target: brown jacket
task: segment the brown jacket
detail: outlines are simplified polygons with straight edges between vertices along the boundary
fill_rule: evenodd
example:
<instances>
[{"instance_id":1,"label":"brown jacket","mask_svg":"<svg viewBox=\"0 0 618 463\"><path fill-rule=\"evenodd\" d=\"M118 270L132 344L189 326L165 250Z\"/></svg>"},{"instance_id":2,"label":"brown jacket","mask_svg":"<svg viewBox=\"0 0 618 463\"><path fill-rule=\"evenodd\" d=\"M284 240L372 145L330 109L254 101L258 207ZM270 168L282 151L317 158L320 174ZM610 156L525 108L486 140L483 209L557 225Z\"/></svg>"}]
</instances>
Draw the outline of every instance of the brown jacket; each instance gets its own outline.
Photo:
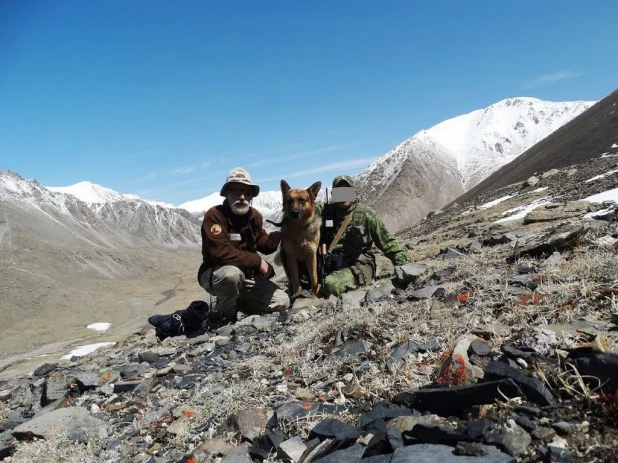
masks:
<instances>
[{"instance_id":1,"label":"brown jacket","mask_svg":"<svg viewBox=\"0 0 618 463\"><path fill-rule=\"evenodd\" d=\"M212 207L205 214L201 229L203 262L198 271L198 282L203 272L209 268L219 265L234 265L243 271L247 277L251 277L253 272L259 269L261 262L261 258L256 251L266 254L272 254L276 249L267 248L265 244L268 239L268 234L263 228L263 219L260 213L252 207L247 215L240 216L233 213L226 199L222 205Z\"/></svg>"}]
</instances>

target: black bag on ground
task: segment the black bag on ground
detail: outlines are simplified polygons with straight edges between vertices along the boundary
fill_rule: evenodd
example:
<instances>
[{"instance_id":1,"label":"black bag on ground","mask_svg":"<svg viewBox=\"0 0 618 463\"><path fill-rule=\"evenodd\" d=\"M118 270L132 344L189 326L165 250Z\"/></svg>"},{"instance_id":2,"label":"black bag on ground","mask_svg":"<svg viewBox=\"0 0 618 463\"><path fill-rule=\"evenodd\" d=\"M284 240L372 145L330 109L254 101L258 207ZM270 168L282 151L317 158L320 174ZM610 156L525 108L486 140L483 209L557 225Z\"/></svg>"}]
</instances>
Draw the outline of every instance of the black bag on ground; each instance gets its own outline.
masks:
<instances>
[{"instance_id":1,"label":"black bag on ground","mask_svg":"<svg viewBox=\"0 0 618 463\"><path fill-rule=\"evenodd\" d=\"M160 342L169 337L185 335L187 336L203 334L206 330L202 326L202 321L207 320L209 312L209 307L207 303L203 301L193 301L186 309L177 311L173 313L165 315L154 315L148 318L148 322L155 327L155 333Z\"/></svg>"}]
</instances>

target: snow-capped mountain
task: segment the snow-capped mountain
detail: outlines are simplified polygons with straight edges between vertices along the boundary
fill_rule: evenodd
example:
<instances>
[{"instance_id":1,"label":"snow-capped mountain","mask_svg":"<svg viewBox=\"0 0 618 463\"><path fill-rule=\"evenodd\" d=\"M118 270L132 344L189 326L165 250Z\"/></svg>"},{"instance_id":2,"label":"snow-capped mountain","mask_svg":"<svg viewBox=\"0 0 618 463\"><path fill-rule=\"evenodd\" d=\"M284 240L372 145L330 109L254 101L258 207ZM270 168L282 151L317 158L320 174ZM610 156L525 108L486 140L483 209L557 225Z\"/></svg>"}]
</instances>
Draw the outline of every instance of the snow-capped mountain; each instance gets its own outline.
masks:
<instances>
[{"instance_id":1,"label":"snow-capped mountain","mask_svg":"<svg viewBox=\"0 0 618 463\"><path fill-rule=\"evenodd\" d=\"M54 243L65 243L74 246L82 244L96 248L119 249L123 247L150 244L167 247L194 246L199 242L199 224L186 210L154 205L140 199L132 199L106 188L83 181L80 188L66 187L84 196L89 201L85 202L72 193L65 193L60 189L50 189L41 185L35 180L26 180L17 174L9 171L0 171L0 203L10 230L16 231L18 229L47 240L53 239ZM108 198L106 202L100 202L101 197Z\"/></svg>"},{"instance_id":2,"label":"snow-capped mountain","mask_svg":"<svg viewBox=\"0 0 618 463\"><path fill-rule=\"evenodd\" d=\"M594 102L567 102L559 103L543 101L533 98L515 98L503 100L486 108L444 121L427 130L422 130L378 159L356 177L361 198L383 215L388 226L394 231L398 231L418 221L429 211L438 209L481 181L590 107Z\"/></svg>"},{"instance_id":3,"label":"snow-capped mountain","mask_svg":"<svg viewBox=\"0 0 618 463\"><path fill-rule=\"evenodd\" d=\"M463 183L466 190L475 185L559 128L592 106L594 102L583 101L573 102L548 102L533 98L514 98L501 101L487 108L447 120L426 131L427 135L449 150L456 158L458 167L462 174Z\"/></svg>"},{"instance_id":4,"label":"snow-capped mountain","mask_svg":"<svg viewBox=\"0 0 618 463\"><path fill-rule=\"evenodd\" d=\"M88 204L103 203L111 203L124 200L138 200L143 201L152 205L170 208L174 207L172 204L144 199L134 194L121 194L116 191L106 187L86 181L82 181L73 185L62 187L56 187L46 186L45 188L50 191L73 195L80 200Z\"/></svg>"}]
</instances>

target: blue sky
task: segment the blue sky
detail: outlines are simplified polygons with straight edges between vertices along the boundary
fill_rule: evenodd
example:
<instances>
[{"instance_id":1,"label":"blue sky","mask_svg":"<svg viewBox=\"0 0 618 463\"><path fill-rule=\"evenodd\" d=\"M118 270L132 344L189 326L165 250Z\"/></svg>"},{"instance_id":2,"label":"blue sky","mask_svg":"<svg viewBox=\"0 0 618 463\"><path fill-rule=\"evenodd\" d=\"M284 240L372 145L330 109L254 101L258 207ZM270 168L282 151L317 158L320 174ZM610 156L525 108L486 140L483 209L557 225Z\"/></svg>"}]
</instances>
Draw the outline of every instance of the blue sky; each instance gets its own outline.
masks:
<instances>
[{"instance_id":1,"label":"blue sky","mask_svg":"<svg viewBox=\"0 0 618 463\"><path fill-rule=\"evenodd\" d=\"M375 159L420 130L509 97L530 96L553 101L598 100L618 87L618 2L614 0L432 1L195 1L183 0L29 1L8 0L0 3L0 166L50 186L65 186L86 180L126 193L176 204L203 197L219 189L229 168L243 165L264 190L277 190L282 177L294 187L305 187L317 180L328 182L339 173L357 174Z\"/></svg>"}]
</instances>

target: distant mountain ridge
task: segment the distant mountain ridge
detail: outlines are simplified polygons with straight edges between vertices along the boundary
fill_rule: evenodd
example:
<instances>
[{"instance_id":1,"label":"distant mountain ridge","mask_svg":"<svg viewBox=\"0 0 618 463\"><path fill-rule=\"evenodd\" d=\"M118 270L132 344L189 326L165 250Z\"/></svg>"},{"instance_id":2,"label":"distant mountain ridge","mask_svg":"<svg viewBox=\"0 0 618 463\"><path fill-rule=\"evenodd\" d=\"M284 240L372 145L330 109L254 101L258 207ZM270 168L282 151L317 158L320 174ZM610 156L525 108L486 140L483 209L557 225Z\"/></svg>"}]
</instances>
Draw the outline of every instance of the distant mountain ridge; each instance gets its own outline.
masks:
<instances>
[{"instance_id":1,"label":"distant mountain ridge","mask_svg":"<svg viewBox=\"0 0 618 463\"><path fill-rule=\"evenodd\" d=\"M74 246L79 244L116 249L128 246L156 245L165 247L194 246L199 242L199 225L191 214L183 209L164 207L139 199L130 198L94 184L85 195L94 200L93 192L110 200L106 202L85 202L74 195L44 187L35 180L26 180L19 175L9 171L0 171L0 200L9 228L19 227L48 240L53 235L55 243L66 242Z\"/></svg>"},{"instance_id":2,"label":"distant mountain ridge","mask_svg":"<svg viewBox=\"0 0 618 463\"><path fill-rule=\"evenodd\" d=\"M395 233L416 223L429 212L437 209L450 202L562 126L591 107L595 103L582 101L554 103L531 98L511 98L499 102L486 108L444 121L427 130L422 130L381 157L356 176L361 199L370 205L383 217L388 227Z\"/></svg>"}]
</instances>

